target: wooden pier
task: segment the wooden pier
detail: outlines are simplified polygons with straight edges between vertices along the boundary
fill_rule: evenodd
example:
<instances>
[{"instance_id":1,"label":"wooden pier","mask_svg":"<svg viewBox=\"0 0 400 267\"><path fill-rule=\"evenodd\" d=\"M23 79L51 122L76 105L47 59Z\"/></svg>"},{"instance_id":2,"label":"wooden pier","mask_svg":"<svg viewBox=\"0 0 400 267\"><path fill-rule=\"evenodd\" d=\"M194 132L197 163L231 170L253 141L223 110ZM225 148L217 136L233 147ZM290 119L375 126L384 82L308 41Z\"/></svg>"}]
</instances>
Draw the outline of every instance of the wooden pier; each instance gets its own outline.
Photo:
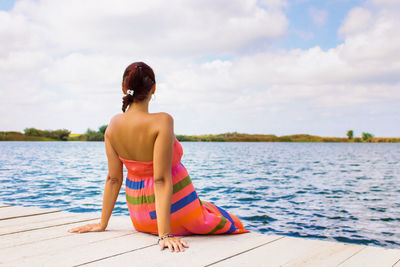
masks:
<instances>
[{"instance_id":1,"label":"wooden pier","mask_svg":"<svg viewBox=\"0 0 400 267\"><path fill-rule=\"evenodd\" d=\"M99 221L100 214L93 214L71 213L53 209L43 209L32 207L9 206L0 204L0 266L142 266L244 266L248 267L257 266L391 266L400 267L400 250L312 239L298 238L280 235L271 235L255 233L248 233L236 235L224 235L204 236L200 235L181 237L188 242L190 247L183 252L171 252L165 248L162 252L156 243L157 237L153 235L135 231L129 217L125 216L112 216L109 226L105 232L77 234L67 232L68 229L87 223Z\"/></svg>"}]
</instances>

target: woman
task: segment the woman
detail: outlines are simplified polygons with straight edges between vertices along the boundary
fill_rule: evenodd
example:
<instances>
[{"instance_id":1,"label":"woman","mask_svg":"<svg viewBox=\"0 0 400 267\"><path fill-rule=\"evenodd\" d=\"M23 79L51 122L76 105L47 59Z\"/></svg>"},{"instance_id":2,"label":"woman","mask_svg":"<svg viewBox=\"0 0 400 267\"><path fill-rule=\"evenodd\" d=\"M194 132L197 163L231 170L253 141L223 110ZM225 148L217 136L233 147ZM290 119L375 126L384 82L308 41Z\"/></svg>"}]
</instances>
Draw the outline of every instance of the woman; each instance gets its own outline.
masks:
<instances>
[{"instance_id":1,"label":"woman","mask_svg":"<svg viewBox=\"0 0 400 267\"><path fill-rule=\"evenodd\" d=\"M123 181L123 165L127 167L128 172L126 180L126 199L132 222L136 230L153 234L159 236L158 242L162 251L167 246L171 252L184 251L184 247L188 247L187 243L176 236L181 236L193 234L235 234L248 232L236 216L209 202L201 201L198 196L185 167L181 164L182 147L174 134L173 118L168 113L149 113L148 108L149 102L156 89L156 84L153 70L143 62L135 62L128 66L123 74L122 90L124 94L123 101L122 113L113 117L105 133L105 145L109 169L104 190L102 214L100 223L86 225L71 229L68 231L79 233L95 231L105 231Z\"/></svg>"}]
</instances>

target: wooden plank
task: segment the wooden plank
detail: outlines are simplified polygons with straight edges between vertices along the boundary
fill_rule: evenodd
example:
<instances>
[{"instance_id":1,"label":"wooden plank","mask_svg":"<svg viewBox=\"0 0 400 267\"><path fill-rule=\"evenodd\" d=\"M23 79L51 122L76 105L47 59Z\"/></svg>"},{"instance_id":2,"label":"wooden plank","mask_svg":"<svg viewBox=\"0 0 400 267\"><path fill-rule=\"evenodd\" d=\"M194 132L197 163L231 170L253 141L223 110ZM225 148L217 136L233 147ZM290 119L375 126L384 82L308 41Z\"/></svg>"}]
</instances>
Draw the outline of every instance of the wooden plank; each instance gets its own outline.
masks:
<instances>
[{"instance_id":1,"label":"wooden plank","mask_svg":"<svg viewBox=\"0 0 400 267\"><path fill-rule=\"evenodd\" d=\"M118 254L150 246L155 247L155 236L150 237L150 234L141 233L132 231L128 233L114 232L109 231L107 237L107 232L79 234L72 234L67 238L56 239L52 242L45 241L45 244L39 243L31 248L36 250L34 254L24 250L24 253L29 253L29 256L19 257L19 259L11 261L1 256L3 251L0 252L0 261L12 266L54 266L56 262L56 266L74 266L109 256ZM36 248L40 245L40 249Z\"/></svg>"},{"instance_id":2,"label":"wooden plank","mask_svg":"<svg viewBox=\"0 0 400 267\"><path fill-rule=\"evenodd\" d=\"M253 233L234 235L197 235L181 237L191 245L182 253L172 253L165 249L161 252L156 242L157 236L149 234L136 232L128 216L112 216L106 232L80 234L68 233L67 230L76 226L99 221L100 214L84 214L72 213L55 210L45 210L34 207L18 207L10 206L0 208L0 264L16 266L55 266L90 265L105 266L116 265L155 266L226 266L230 265L239 266L274 266L278 265L289 266L395 266L400 267L400 250L377 247L311 239Z\"/></svg>"},{"instance_id":3,"label":"wooden plank","mask_svg":"<svg viewBox=\"0 0 400 267\"><path fill-rule=\"evenodd\" d=\"M17 224L13 226L10 226L6 228L0 228L0 236L8 235L13 234L20 232L30 231L37 230L45 228L58 226L80 221L85 221L95 219L97 219L101 216L97 214L86 213L88 214L84 214L68 217L70 216L68 216L64 218L63 217L49 221L37 222L33 223L21 224Z\"/></svg>"},{"instance_id":4,"label":"wooden plank","mask_svg":"<svg viewBox=\"0 0 400 267\"><path fill-rule=\"evenodd\" d=\"M335 266L340 263L349 258L356 253L365 248L364 246L336 242L324 241L325 242L320 244L322 245L316 249L311 249L307 251L303 254L290 261L282 266L291 266L295 267L300 266L313 266L317 267L322 266Z\"/></svg>"},{"instance_id":5,"label":"wooden plank","mask_svg":"<svg viewBox=\"0 0 400 267\"><path fill-rule=\"evenodd\" d=\"M337 246L342 247L339 242L334 242L294 237L286 236L276 241L238 255L231 257L211 265L214 266L229 266L233 264L237 265L258 266L277 266L286 265L295 266L296 260L299 258L304 257L305 259L318 253L326 253L334 247ZM334 266L339 263L338 259L334 257L329 262L328 266ZM347 248L351 250L347 255L356 249L357 246L362 250L362 246L354 245L348 245ZM336 262L332 261L336 259Z\"/></svg>"},{"instance_id":6,"label":"wooden plank","mask_svg":"<svg viewBox=\"0 0 400 267\"><path fill-rule=\"evenodd\" d=\"M54 213L48 213L25 217L19 217L0 221L0 230L6 228L19 225L24 225L43 222L61 219L62 218L74 217L78 217L83 214L81 213L61 212L58 212Z\"/></svg>"},{"instance_id":7,"label":"wooden plank","mask_svg":"<svg viewBox=\"0 0 400 267\"><path fill-rule=\"evenodd\" d=\"M130 236L130 238L137 233L132 226L124 225L121 230L121 225L116 225L113 223L107 231L101 232L94 232L79 234L66 232L67 229L59 229L60 232L67 233L67 235L32 243L23 244L16 247L3 248L0 252L0 258L3 264L7 264L14 265L14 262L18 263L21 260L30 266L37 266L32 262L31 257L36 258L52 256L52 254L63 253L67 251L75 251L76 254L83 254L83 250L86 254L87 251L82 249L85 245L94 244L101 244L101 241L111 241L119 239L121 237L126 237ZM59 266L61 261L68 261L68 259L59 259L48 263ZM104 248L104 250L108 250L113 245L109 244L109 246ZM43 262L36 265L41 265L47 262Z\"/></svg>"},{"instance_id":8,"label":"wooden plank","mask_svg":"<svg viewBox=\"0 0 400 267\"><path fill-rule=\"evenodd\" d=\"M127 262L132 262L136 266L204 266L208 264L232 255L267 243L274 242L283 237L275 235L264 235L256 233L244 233L246 234L228 235L212 235L204 236L199 235L182 237L189 243L189 248L186 248L184 252L171 252L167 249L160 251L159 246L157 245L130 252L113 257L105 258L88 264L88 266L117 266L126 265Z\"/></svg>"},{"instance_id":9,"label":"wooden plank","mask_svg":"<svg viewBox=\"0 0 400 267\"><path fill-rule=\"evenodd\" d=\"M19 233L3 236L0 239L0 249L8 247L15 247L20 245L33 243L42 241L71 235L71 233L67 232L68 229L89 223L94 223L99 222L99 219L95 219L90 221L86 221L82 222L81 220L87 217L80 216L71 218L75 220L75 222L70 222L70 223L34 231L19 232ZM126 231L134 231L133 226L129 218L120 218L120 216L112 216L106 231Z\"/></svg>"},{"instance_id":10,"label":"wooden plank","mask_svg":"<svg viewBox=\"0 0 400 267\"><path fill-rule=\"evenodd\" d=\"M400 257L400 250L396 249L391 249L380 247L372 246L368 246L345 261L338 266L344 267L347 266L361 266L365 267L372 266L392 266L399 261Z\"/></svg>"},{"instance_id":11,"label":"wooden plank","mask_svg":"<svg viewBox=\"0 0 400 267\"><path fill-rule=\"evenodd\" d=\"M70 233L66 231L71 228L76 227L88 223L94 223L100 221L97 219L82 222L77 219L79 218L73 218L80 222L73 222L66 224L61 225L47 228L43 228L35 231L28 231L20 232L13 234L1 236L0 241L0 250L4 248L15 247L25 244L28 244L42 241L61 237L70 235Z\"/></svg>"},{"instance_id":12,"label":"wooden plank","mask_svg":"<svg viewBox=\"0 0 400 267\"><path fill-rule=\"evenodd\" d=\"M8 206L10 207L5 207L0 209L0 220L4 220L27 216L34 216L34 215L50 213L59 212L59 210L55 209L43 209L35 207L26 207L12 206Z\"/></svg>"}]
</instances>

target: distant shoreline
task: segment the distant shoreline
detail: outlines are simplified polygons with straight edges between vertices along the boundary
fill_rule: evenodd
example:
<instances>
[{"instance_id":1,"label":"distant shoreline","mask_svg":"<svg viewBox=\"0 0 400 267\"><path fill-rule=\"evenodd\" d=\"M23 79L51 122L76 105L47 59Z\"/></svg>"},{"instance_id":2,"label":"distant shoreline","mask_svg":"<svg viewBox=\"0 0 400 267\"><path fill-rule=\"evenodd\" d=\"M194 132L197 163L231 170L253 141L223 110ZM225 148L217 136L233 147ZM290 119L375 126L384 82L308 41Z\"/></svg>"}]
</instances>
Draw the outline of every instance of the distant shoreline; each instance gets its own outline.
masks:
<instances>
[{"instance_id":1,"label":"distant shoreline","mask_svg":"<svg viewBox=\"0 0 400 267\"><path fill-rule=\"evenodd\" d=\"M300 142L347 143L361 143L365 142L372 143L400 143L400 137L373 137L366 139L359 137L348 138L344 137L324 137L305 134L300 134L280 136L260 134L249 134L233 132L231 133L226 133L211 135L176 135L177 139L182 142L186 141L199 142ZM47 137L37 136L30 136L21 132L11 131L10 132L0 131L0 141L60 141L60 140ZM89 141L86 134L69 134L68 138L63 141ZM93 140L96 141L103 141L101 140Z\"/></svg>"},{"instance_id":2,"label":"distant shoreline","mask_svg":"<svg viewBox=\"0 0 400 267\"><path fill-rule=\"evenodd\" d=\"M260 134L251 134L232 132L234 133L227 133L212 135L177 135L177 139L180 141L189 141L212 142L302 142L335 143L361 143L365 142L372 143L400 143L400 137L373 137L365 139L358 137L354 137L350 139L346 137L324 137L306 134L298 134L281 136Z\"/></svg>"}]
</instances>

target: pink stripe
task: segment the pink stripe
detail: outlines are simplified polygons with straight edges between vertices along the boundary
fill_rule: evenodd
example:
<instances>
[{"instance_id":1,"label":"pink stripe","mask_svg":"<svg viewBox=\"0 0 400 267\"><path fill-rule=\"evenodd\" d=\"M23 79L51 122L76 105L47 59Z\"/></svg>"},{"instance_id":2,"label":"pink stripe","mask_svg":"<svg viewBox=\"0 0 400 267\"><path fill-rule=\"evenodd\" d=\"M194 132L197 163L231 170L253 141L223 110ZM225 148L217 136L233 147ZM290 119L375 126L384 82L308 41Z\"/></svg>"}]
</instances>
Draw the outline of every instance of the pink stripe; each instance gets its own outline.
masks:
<instances>
[{"instance_id":1,"label":"pink stripe","mask_svg":"<svg viewBox=\"0 0 400 267\"><path fill-rule=\"evenodd\" d=\"M134 205L128 202L127 203L128 208L131 212L131 210L135 212L140 212L146 210L148 212L150 207L155 205L150 205L146 203L137 205Z\"/></svg>"},{"instance_id":2,"label":"pink stripe","mask_svg":"<svg viewBox=\"0 0 400 267\"><path fill-rule=\"evenodd\" d=\"M173 176L172 178L173 182L173 184L175 184L188 176L188 172L185 170L183 170Z\"/></svg>"},{"instance_id":3,"label":"pink stripe","mask_svg":"<svg viewBox=\"0 0 400 267\"><path fill-rule=\"evenodd\" d=\"M177 165L173 167L172 167L171 171L171 175L174 176L176 175L180 172L184 170L186 170L182 164L179 164Z\"/></svg>"},{"instance_id":4,"label":"pink stripe","mask_svg":"<svg viewBox=\"0 0 400 267\"><path fill-rule=\"evenodd\" d=\"M194 191L196 191L195 190L192 184L188 184L186 187L175 193L172 197L172 203L174 203L178 201L184 197L188 195ZM197 202L199 201L197 200L196 200Z\"/></svg>"},{"instance_id":5,"label":"pink stripe","mask_svg":"<svg viewBox=\"0 0 400 267\"><path fill-rule=\"evenodd\" d=\"M134 218L135 222L139 223L140 224L148 224L151 220L149 213L147 210L139 211L141 212L137 211L129 210L130 216L132 218Z\"/></svg>"},{"instance_id":6,"label":"pink stripe","mask_svg":"<svg viewBox=\"0 0 400 267\"><path fill-rule=\"evenodd\" d=\"M186 228L193 233L200 234L205 234L210 232L219 223L220 219L212 214L208 214L206 209L202 205L203 215L203 216L197 218L190 222L186 225Z\"/></svg>"}]
</instances>

